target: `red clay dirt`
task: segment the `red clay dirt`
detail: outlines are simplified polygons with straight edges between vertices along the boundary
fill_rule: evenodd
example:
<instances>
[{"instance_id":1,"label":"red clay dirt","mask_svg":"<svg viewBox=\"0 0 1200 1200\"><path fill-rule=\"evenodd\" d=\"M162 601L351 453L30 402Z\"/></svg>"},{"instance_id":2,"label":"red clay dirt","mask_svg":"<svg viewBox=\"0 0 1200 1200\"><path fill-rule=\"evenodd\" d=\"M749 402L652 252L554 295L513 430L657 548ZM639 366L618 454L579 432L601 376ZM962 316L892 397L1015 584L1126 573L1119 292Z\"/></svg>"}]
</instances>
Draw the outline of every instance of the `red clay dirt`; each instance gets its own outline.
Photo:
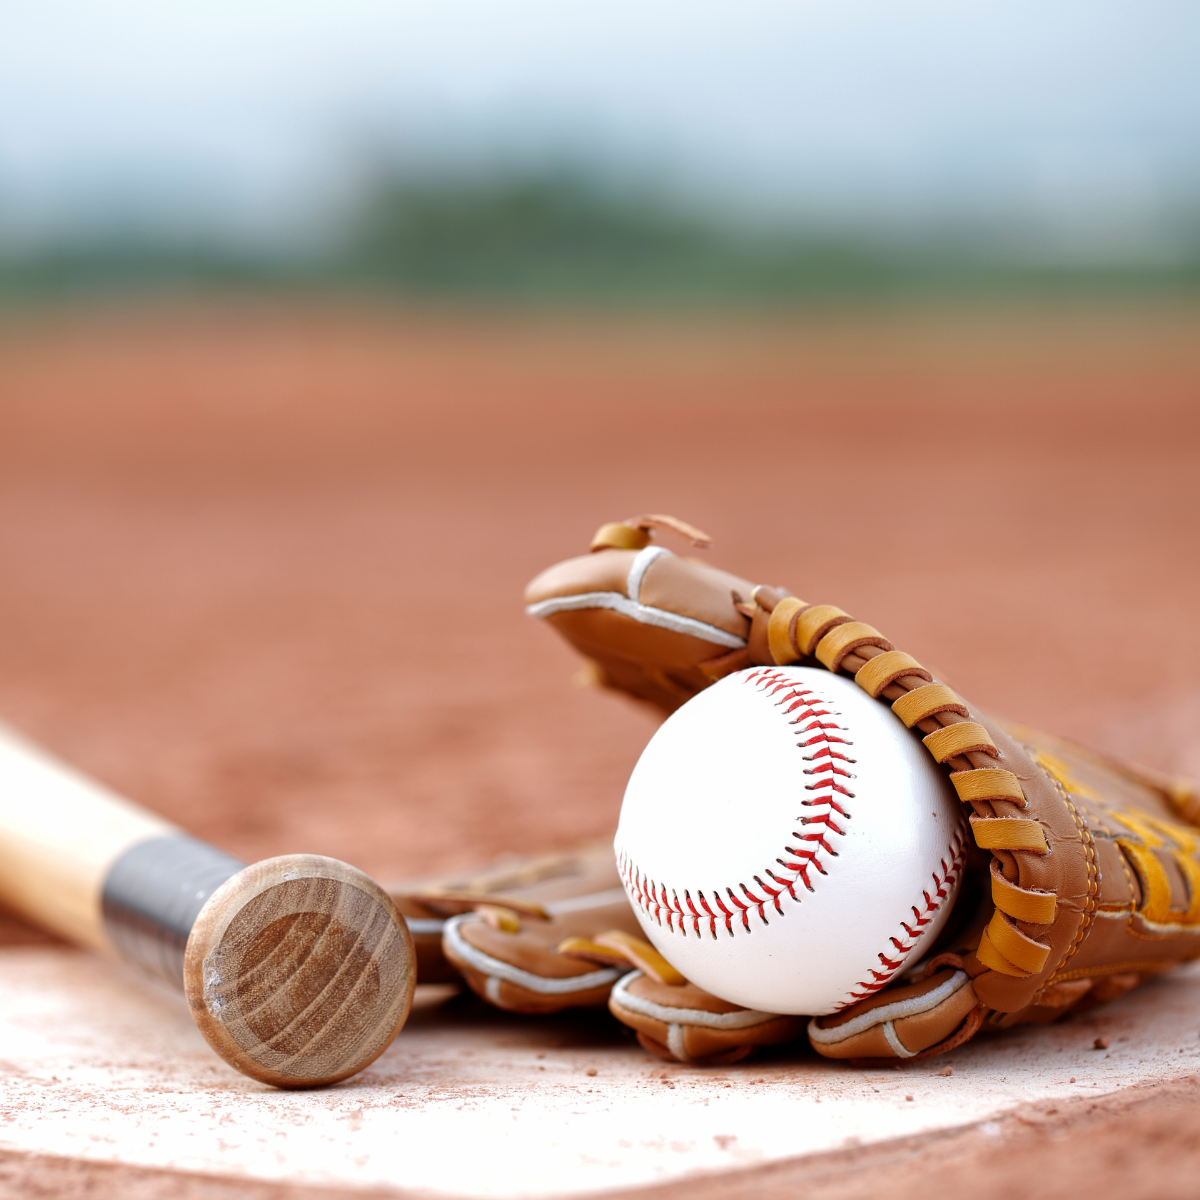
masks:
<instances>
[{"instance_id":1,"label":"red clay dirt","mask_svg":"<svg viewBox=\"0 0 1200 1200\"><path fill-rule=\"evenodd\" d=\"M356 305L241 303L8 316L0 332L0 716L125 793L244 858L307 850L346 858L385 881L607 834L614 827L624 780L657 720L647 711L572 683L579 663L521 611L523 585L549 563L583 551L598 524L645 511L674 512L714 535L713 563L852 612L937 669L980 706L1165 769L1200 775L1200 545L1200 340L1195 306L885 311L673 317L440 314Z\"/></svg>"}]
</instances>

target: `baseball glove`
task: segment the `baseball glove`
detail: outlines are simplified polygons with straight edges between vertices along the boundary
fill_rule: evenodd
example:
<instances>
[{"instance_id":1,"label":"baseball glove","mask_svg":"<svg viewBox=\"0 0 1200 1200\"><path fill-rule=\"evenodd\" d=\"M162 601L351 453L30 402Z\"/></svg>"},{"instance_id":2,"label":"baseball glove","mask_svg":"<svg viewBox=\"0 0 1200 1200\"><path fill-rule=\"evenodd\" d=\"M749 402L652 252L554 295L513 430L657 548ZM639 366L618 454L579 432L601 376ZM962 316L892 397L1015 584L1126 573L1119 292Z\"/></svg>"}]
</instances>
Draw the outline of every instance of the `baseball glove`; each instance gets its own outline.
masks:
<instances>
[{"instance_id":1,"label":"baseball glove","mask_svg":"<svg viewBox=\"0 0 1200 1200\"><path fill-rule=\"evenodd\" d=\"M1200 953L1200 802L1195 784L1120 763L1035 731L989 719L871 626L828 604L809 604L779 588L758 586L652 544L653 530L670 528L706 545L705 536L672 518L651 515L601 527L589 555L554 566L529 584L528 612L547 621L594 664L595 681L654 704L667 714L715 680L742 667L799 664L847 674L891 711L943 768L967 809L975 846L954 912L929 959L899 979L882 955L875 994L806 1025L811 1045L824 1056L864 1061L912 1061L951 1051L985 1028L1048 1022L1115 997ZM622 980L609 1000L613 1013L675 1058L714 1059L755 1043L749 1031L769 1025L769 1015L737 1010L722 1027L726 1041L685 1043L681 1030L707 1028L734 1008L692 987L651 990L644 977ZM655 1005L660 1017L651 1032L646 1023Z\"/></svg>"},{"instance_id":2,"label":"baseball glove","mask_svg":"<svg viewBox=\"0 0 1200 1200\"><path fill-rule=\"evenodd\" d=\"M611 846L603 844L502 862L480 871L390 886L388 892L407 921L416 948L418 980L422 983L466 983L486 1001L508 1011L547 1014L572 1007L603 1006L615 981L638 962L626 952L596 946L606 940L632 939L640 930L614 863Z\"/></svg>"},{"instance_id":3,"label":"baseball glove","mask_svg":"<svg viewBox=\"0 0 1200 1200\"><path fill-rule=\"evenodd\" d=\"M387 890L405 917L416 946L420 983L466 983L479 997L503 1010L541 1015L571 1008L608 1006L631 1026L645 1049L666 1059L733 1063L756 1047L794 1039L803 1033L804 1019L742 1010L690 985L644 939L617 870L609 843L504 862L478 872L392 886Z\"/></svg>"}]
</instances>

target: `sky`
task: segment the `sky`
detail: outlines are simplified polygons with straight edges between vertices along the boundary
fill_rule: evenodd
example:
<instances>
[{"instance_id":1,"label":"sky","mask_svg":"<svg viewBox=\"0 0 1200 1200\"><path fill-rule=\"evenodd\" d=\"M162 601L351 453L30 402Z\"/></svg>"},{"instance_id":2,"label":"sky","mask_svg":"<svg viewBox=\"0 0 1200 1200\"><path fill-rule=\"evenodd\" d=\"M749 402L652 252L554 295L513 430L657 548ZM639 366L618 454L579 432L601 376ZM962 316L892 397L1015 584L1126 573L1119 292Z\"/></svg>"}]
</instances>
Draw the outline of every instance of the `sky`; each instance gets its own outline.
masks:
<instances>
[{"instance_id":1,"label":"sky","mask_svg":"<svg viewBox=\"0 0 1200 1200\"><path fill-rule=\"evenodd\" d=\"M130 0L6 0L0 42L0 238L15 243L127 222L149 230L213 229L253 240L292 236L352 200L365 174L383 159L407 171L504 169L562 162L743 212L887 225L967 214L1032 223L1068 240L1151 246L1200 195L1200 4L1157 0L951 0L799 2L678 0L609 0L601 5L553 0Z\"/></svg>"}]
</instances>

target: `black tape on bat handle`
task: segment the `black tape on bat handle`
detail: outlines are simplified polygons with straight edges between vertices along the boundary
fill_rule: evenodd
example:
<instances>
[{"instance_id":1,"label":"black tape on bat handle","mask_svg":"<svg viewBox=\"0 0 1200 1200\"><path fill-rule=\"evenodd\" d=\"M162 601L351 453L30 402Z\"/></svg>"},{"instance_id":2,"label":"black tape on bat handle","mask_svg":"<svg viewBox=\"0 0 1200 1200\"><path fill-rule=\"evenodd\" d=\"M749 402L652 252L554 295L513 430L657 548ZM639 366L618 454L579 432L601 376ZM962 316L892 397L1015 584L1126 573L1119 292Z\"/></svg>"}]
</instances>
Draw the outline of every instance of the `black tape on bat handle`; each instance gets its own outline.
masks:
<instances>
[{"instance_id":1,"label":"black tape on bat handle","mask_svg":"<svg viewBox=\"0 0 1200 1200\"><path fill-rule=\"evenodd\" d=\"M221 885L247 865L195 838L168 835L136 843L122 854L110 868L102 891L102 913L106 932L120 954L182 988L184 952L191 929L204 904Z\"/></svg>"}]
</instances>

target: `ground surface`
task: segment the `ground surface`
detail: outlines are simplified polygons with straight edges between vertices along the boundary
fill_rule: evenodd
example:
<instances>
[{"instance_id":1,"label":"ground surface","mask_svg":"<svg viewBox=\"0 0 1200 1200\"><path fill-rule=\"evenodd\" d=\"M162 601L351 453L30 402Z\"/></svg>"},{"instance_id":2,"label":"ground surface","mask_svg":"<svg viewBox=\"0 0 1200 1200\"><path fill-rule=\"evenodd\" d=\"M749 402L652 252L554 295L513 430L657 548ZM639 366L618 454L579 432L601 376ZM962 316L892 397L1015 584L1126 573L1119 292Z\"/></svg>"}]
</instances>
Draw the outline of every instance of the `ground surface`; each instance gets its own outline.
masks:
<instances>
[{"instance_id":1,"label":"ground surface","mask_svg":"<svg viewBox=\"0 0 1200 1200\"><path fill-rule=\"evenodd\" d=\"M573 685L576 662L520 611L523 583L549 563L581 551L599 523L645 510L675 512L715 535L714 563L851 611L930 664L980 706L1170 769L1200 774L1200 625L1194 619L1200 572L1200 341L1196 309L875 313L690 319L468 317L246 303L234 306L7 318L0 337L0 716L121 790L245 858L309 849L343 857L386 879L605 834L614 826L623 780L655 723L648 713ZM1074 1135L1113 1148L1103 1112ZM69 1169L42 1161L24 1195ZM996 1154L965 1140L954 1153ZM8 941L36 936L9 923Z\"/></svg>"},{"instance_id":2,"label":"ground surface","mask_svg":"<svg viewBox=\"0 0 1200 1200\"><path fill-rule=\"evenodd\" d=\"M985 1139L1002 1135L996 1118L1035 1107L1043 1119L1129 1086L1188 1082L1200 1066L1200 971L1191 968L1087 1017L1046 1029L980 1039L950 1055L905 1069L865 1070L830 1064L802 1048L785 1049L724 1070L667 1065L648 1058L602 1013L535 1021L498 1013L473 1000L423 996L402 1035L382 1057L350 1082L305 1093L281 1093L239 1075L213 1056L192 1024L182 997L145 985L141 976L69 949L27 947L0 950L0 1058L5 1064L3 1144L6 1149L127 1167L171 1169L295 1185L381 1188L487 1199L569 1196L752 1169L807 1155L978 1125Z\"/></svg>"}]
</instances>

